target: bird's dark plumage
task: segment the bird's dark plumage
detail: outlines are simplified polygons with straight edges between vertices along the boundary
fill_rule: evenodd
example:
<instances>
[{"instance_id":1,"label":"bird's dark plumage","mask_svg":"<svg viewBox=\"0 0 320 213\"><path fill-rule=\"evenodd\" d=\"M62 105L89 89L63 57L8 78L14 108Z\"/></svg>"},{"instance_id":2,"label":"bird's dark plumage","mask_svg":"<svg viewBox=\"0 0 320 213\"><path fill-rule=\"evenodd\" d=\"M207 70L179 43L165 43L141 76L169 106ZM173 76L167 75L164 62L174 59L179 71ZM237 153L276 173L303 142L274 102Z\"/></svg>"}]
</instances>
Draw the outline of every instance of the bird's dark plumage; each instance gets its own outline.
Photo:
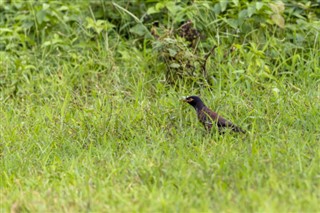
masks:
<instances>
[{"instance_id":1,"label":"bird's dark plumage","mask_svg":"<svg viewBox=\"0 0 320 213\"><path fill-rule=\"evenodd\" d=\"M220 116L216 113L212 111L207 107L204 104L201 99L197 96L190 96L183 100L188 103L195 108L199 120L209 132L215 123L218 128L220 133L224 128L229 128L235 132L239 132L244 133L246 132L229 121Z\"/></svg>"}]
</instances>

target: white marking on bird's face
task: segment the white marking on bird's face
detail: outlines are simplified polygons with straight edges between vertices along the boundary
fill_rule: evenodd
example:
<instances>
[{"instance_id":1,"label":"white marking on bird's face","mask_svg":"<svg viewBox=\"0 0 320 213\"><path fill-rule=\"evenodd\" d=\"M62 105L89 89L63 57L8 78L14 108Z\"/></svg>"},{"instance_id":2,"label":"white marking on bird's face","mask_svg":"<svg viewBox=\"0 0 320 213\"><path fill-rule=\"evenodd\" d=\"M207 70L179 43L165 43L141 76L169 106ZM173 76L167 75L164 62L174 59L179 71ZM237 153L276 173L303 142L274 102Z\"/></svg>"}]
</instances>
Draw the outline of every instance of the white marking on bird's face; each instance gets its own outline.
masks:
<instances>
[{"instance_id":1,"label":"white marking on bird's face","mask_svg":"<svg viewBox=\"0 0 320 213\"><path fill-rule=\"evenodd\" d=\"M195 99L191 98L187 98L186 101L187 103L188 101L188 103L193 101Z\"/></svg>"}]
</instances>

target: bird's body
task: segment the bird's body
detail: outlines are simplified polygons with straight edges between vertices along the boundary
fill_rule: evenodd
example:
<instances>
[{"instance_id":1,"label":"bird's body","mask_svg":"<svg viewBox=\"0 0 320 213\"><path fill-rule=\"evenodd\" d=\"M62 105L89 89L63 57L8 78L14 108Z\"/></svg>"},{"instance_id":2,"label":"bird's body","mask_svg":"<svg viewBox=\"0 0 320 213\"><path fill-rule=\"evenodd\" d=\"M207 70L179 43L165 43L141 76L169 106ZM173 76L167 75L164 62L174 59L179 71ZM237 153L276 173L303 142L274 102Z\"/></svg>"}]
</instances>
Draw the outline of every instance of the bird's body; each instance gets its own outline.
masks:
<instances>
[{"instance_id":1,"label":"bird's body","mask_svg":"<svg viewBox=\"0 0 320 213\"><path fill-rule=\"evenodd\" d=\"M204 126L206 130L210 131L214 125L215 124L218 128L219 132L222 132L224 128L230 128L232 131L237 132L245 133L245 131L240 128L229 121L220 116L215 112L211 111L208 107L206 107L200 98L196 96L190 96L183 100L188 103L194 107L197 113L198 118L199 120Z\"/></svg>"}]
</instances>

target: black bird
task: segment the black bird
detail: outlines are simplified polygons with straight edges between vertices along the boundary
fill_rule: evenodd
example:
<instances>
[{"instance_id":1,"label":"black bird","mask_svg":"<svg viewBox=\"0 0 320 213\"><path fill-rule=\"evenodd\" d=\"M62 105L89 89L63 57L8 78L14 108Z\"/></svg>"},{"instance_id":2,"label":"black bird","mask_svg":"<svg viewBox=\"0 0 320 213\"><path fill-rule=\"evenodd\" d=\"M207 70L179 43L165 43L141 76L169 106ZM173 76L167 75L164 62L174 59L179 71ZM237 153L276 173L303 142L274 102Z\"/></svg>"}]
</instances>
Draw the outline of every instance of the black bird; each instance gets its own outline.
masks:
<instances>
[{"instance_id":1,"label":"black bird","mask_svg":"<svg viewBox=\"0 0 320 213\"><path fill-rule=\"evenodd\" d=\"M230 128L232 131L237 132L245 133L245 131L240 128L229 121L220 116L215 112L211 111L208 107L206 107L202 100L197 96L190 96L182 100L188 103L194 107L197 113L198 118L199 120L204 126L207 131L210 131L214 123L216 124L220 133L222 132L224 128Z\"/></svg>"}]
</instances>

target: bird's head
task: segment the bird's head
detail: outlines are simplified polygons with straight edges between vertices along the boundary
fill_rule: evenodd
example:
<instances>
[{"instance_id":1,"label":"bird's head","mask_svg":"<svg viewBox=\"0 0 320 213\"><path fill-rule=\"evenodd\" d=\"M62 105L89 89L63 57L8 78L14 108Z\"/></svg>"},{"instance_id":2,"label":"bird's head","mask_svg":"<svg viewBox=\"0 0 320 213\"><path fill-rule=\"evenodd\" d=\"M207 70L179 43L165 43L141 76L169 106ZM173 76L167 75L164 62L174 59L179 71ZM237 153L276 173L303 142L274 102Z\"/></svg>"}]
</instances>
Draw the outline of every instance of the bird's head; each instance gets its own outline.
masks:
<instances>
[{"instance_id":1,"label":"bird's head","mask_svg":"<svg viewBox=\"0 0 320 213\"><path fill-rule=\"evenodd\" d=\"M197 109L197 108L199 109L203 107L204 105L204 104L201 99L197 96L188 96L190 97L185 97L187 98L183 99L183 101L188 103L193 106L193 107Z\"/></svg>"}]
</instances>

